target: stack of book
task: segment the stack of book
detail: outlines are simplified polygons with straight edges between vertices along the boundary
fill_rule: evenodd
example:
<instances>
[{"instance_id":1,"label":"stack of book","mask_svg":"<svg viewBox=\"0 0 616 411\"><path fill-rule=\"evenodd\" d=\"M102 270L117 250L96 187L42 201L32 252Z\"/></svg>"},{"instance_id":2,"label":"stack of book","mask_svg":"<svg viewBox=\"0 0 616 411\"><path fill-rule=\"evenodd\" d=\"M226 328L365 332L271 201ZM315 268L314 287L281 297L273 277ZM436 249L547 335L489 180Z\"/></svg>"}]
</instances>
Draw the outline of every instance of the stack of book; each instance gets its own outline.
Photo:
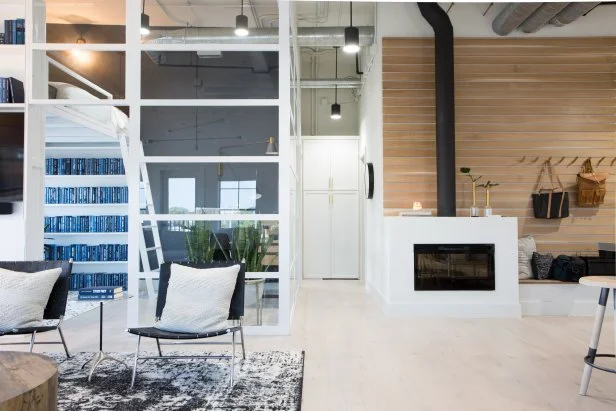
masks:
<instances>
[{"instance_id":1,"label":"stack of book","mask_svg":"<svg viewBox=\"0 0 616 411\"><path fill-rule=\"evenodd\" d=\"M106 286L96 286L92 287L82 288L78 290L78 300L103 300L114 299L122 296L122 287Z\"/></svg>"},{"instance_id":2,"label":"stack of book","mask_svg":"<svg viewBox=\"0 0 616 411\"><path fill-rule=\"evenodd\" d=\"M24 88L22 82L12 77L0 77L0 103L24 103Z\"/></svg>"},{"instance_id":3,"label":"stack of book","mask_svg":"<svg viewBox=\"0 0 616 411\"><path fill-rule=\"evenodd\" d=\"M25 19L15 19L13 20L4 20L4 34L2 37L2 44L25 44Z\"/></svg>"}]
</instances>

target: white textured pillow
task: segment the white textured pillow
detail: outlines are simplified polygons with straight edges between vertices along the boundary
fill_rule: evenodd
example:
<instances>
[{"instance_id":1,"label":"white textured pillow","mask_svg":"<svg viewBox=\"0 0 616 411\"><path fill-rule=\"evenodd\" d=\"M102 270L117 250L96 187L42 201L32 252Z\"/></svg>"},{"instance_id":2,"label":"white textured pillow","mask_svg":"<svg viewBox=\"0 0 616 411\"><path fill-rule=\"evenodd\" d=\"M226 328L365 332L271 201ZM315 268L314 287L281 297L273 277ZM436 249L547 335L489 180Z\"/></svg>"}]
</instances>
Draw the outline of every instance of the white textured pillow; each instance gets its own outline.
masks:
<instances>
[{"instance_id":1,"label":"white textured pillow","mask_svg":"<svg viewBox=\"0 0 616 411\"><path fill-rule=\"evenodd\" d=\"M58 268L32 273L18 272L0 268L0 331L9 331L16 328L38 326L43 319L44 309L48 302L53 287L61 273L62 269Z\"/></svg>"},{"instance_id":2,"label":"white textured pillow","mask_svg":"<svg viewBox=\"0 0 616 411\"><path fill-rule=\"evenodd\" d=\"M198 269L172 263L166 301L160 320L155 326L160 329L174 332L197 333L220 330L228 326L227 320L229 315L230 304L240 268L240 264L227 267Z\"/></svg>"},{"instance_id":3,"label":"white textured pillow","mask_svg":"<svg viewBox=\"0 0 616 411\"><path fill-rule=\"evenodd\" d=\"M518 271L519 279L529 279L533 277L532 266L531 262L533 253L537 251L535 241L533 236L526 236L519 239L518 244Z\"/></svg>"}]
</instances>

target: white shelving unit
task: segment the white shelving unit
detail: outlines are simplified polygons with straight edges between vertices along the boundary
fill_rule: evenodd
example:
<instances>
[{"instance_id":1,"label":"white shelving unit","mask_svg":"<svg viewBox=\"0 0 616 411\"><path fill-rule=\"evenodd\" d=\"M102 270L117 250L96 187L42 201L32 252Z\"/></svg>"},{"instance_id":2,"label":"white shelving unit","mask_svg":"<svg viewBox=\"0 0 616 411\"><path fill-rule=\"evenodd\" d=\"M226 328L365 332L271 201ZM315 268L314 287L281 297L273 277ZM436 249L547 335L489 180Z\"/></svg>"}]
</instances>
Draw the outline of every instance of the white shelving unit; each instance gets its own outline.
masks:
<instances>
[{"instance_id":1,"label":"white shelving unit","mask_svg":"<svg viewBox=\"0 0 616 411\"><path fill-rule=\"evenodd\" d=\"M102 244L128 244L128 232L45 232L44 237L45 244L51 244L62 246L77 244L97 245ZM45 217L68 216L115 216L128 214L128 203L113 203L97 204L45 204ZM113 175L45 175L45 187L127 187L126 175L111 174ZM119 147L115 148L108 146L101 147L93 145L89 147L86 140L71 146L51 146L46 148L46 158L121 158ZM84 274L103 273L108 274L127 273L128 261L74 261L73 274Z\"/></svg>"}]
</instances>

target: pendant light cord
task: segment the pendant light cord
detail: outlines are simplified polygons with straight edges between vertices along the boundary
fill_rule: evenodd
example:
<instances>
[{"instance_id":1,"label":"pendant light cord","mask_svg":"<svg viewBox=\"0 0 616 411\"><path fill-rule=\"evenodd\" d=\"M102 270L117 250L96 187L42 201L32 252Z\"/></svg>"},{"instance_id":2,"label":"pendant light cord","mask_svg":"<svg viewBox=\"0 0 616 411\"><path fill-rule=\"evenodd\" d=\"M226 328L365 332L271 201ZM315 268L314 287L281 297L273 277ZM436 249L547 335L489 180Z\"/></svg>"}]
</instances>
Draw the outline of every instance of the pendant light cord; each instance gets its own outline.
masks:
<instances>
[{"instance_id":1,"label":"pendant light cord","mask_svg":"<svg viewBox=\"0 0 616 411\"><path fill-rule=\"evenodd\" d=\"M145 13L145 1L147 0L143 0L142 5L142 13L146 14Z\"/></svg>"},{"instance_id":2,"label":"pendant light cord","mask_svg":"<svg viewBox=\"0 0 616 411\"><path fill-rule=\"evenodd\" d=\"M352 28L353 24L353 3L351 0L350 5L350 25Z\"/></svg>"},{"instance_id":3,"label":"pendant light cord","mask_svg":"<svg viewBox=\"0 0 616 411\"><path fill-rule=\"evenodd\" d=\"M338 47L335 47L335 79L337 80L338 59ZM337 83L336 81L335 88L335 102L337 105Z\"/></svg>"},{"instance_id":4,"label":"pendant light cord","mask_svg":"<svg viewBox=\"0 0 616 411\"><path fill-rule=\"evenodd\" d=\"M243 10L244 0L241 0L241 15L243 15Z\"/></svg>"}]
</instances>

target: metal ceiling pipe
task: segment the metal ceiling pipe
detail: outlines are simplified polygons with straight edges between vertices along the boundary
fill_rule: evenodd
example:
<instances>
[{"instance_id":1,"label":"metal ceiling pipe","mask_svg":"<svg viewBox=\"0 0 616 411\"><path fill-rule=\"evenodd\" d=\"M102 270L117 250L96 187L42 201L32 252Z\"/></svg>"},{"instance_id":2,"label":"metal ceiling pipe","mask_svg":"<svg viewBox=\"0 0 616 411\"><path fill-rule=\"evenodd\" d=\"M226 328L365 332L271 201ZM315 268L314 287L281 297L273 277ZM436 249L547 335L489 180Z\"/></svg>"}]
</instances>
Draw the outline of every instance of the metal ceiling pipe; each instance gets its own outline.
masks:
<instances>
[{"instance_id":1,"label":"metal ceiling pipe","mask_svg":"<svg viewBox=\"0 0 616 411\"><path fill-rule=\"evenodd\" d=\"M502 36L506 36L512 32L537 10L543 3L508 3L505 7L495 18L492 24L492 28L495 33Z\"/></svg>"},{"instance_id":2,"label":"metal ceiling pipe","mask_svg":"<svg viewBox=\"0 0 616 411\"><path fill-rule=\"evenodd\" d=\"M521 30L526 33L535 33L547 24L553 18L571 3L566 2L555 2L551 3L545 3L539 8L527 19L519 26Z\"/></svg>"},{"instance_id":3,"label":"metal ceiling pipe","mask_svg":"<svg viewBox=\"0 0 616 411\"><path fill-rule=\"evenodd\" d=\"M338 89L347 89L360 88L362 84L361 79L335 79L302 79L300 82L300 88L305 89L334 89L336 85Z\"/></svg>"},{"instance_id":4,"label":"metal ceiling pipe","mask_svg":"<svg viewBox=\"0 0 616 411\"><path fill-rule=\"evenodd\" d=\"M178 28L173 27L169 30L160 28L152 29L147 41L150 44L220 43L229 44L273 44L278 43L278 28L251 28L249 37L241 37L235 36L233 28L202 28L198 27ZM305 47L323 47L344 46L344 27L298 27L298 45ZM360 39L360 46L368 46L374 43L374 27L368 26L359 27Z\"/></svg>"},{"instance_id":5,"label":"metal ceiling pipe","mask_svg":"<svg viewBox=\"0 0 616 411\"><path fill-rule=\"evenodd\" d=\"M456 217L456 168L455 145L455 97L454 74L454 36L453 27L447 13L436 3L418 3L419 10L424 18L431 26L434 32L435 56L436 148L437 194L437 217Z\"/></svg>"},{"instance_id":6,"label":"metal ceiling pipe","mask_svg":"<svg viewBox=\"0 0 616 411\"><path fill-rule=\"evenodd\" d=\"M553 18L549 22L550 24L561 27L571 23L591 10L595 7L601 3L599 2L574 2L576 3L571 3Z\"/></svg>"}]
</instances>

